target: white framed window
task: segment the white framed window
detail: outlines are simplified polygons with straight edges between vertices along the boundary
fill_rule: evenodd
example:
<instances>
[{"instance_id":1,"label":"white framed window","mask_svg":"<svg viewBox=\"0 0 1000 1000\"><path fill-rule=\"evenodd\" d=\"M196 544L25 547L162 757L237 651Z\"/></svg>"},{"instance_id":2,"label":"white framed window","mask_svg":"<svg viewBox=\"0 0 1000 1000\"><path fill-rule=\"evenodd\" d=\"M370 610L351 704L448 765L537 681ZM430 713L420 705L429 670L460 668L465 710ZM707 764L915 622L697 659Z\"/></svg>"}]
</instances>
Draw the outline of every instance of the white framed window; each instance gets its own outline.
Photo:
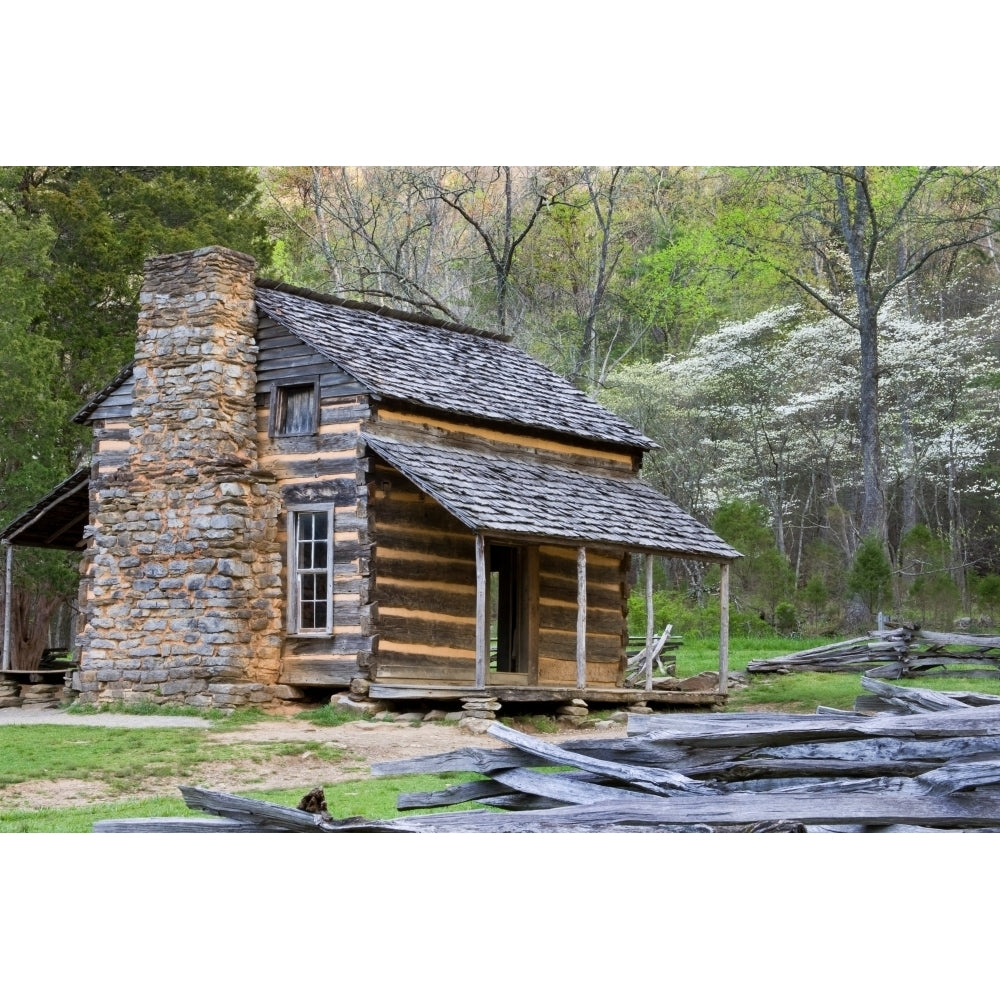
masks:
<instances>
[{"instance_id":1,"label":"white framed window","mask_svg":"<svg viewBox=\"0 0 1000 1000\"><path fill-rule=\"evenodd\" d=\"M291 384L282 384L273 386L269 433L271 437L308 435L316 433L319 419L318 388L315 380Z\"/></svg>"},{"instance_id":2,"label":"white framed window","mask_svg":"<svg viewBox=\"0 0 1000 1000\"><path fill-rule=\"evenodd\" d=\"M327 505L291 508L288 513L288 578L289 584L288 629L289 633L325 635L333 634L333 509Z\"/></svg>"}]
</instances>

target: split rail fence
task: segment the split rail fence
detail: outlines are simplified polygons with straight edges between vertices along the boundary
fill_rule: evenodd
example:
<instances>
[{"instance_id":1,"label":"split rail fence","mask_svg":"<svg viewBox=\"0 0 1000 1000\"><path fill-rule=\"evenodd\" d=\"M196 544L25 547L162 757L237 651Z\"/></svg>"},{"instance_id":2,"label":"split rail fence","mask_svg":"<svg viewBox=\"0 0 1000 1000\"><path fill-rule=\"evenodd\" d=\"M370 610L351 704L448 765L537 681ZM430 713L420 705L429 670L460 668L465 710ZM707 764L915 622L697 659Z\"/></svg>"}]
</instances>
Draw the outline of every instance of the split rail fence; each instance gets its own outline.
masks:
<instances>
[{"instance_id":1,"label":"split rail fence","mask_svg":"<svg viewBox=\"0 0 1000 1000\"><path fill-rule=\"evenodd\" d=\"M625 738L575 740L558 746L495 722L489 732L504 745L495 749L466 748L445 754L373 765L374 775L475 772L479 777L438 791L400 795L398 810L433 809L464 803L493 807L375 820L361 818L335 819L328 815L322 789L315 789L296 809L198 788L181 788L187 806L210 816L100 821L94 829L105 832L613 832L895 832L915 830L1000 832L1000 698L963 692L930 692L863 677L862 686L888 709L875 715L820 709L814 716L747 713L632 715Z\"/></svg>"}]
</instances>

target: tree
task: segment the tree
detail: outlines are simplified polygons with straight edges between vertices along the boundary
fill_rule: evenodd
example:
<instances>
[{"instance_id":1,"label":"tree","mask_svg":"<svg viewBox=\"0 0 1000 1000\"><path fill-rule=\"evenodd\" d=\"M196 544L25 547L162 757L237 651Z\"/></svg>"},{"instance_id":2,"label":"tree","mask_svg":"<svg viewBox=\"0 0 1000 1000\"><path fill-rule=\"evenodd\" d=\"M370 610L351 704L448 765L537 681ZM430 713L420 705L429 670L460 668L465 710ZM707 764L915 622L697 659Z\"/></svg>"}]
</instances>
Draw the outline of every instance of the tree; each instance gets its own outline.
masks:
<instances>
[{"instance_id":1,"label":"tree","mask_svg":"<svg viewBox=\"0 0 1000 1000\"><path fill-rule=\"evenodd\" d=\"M217 243L252 254L263 267L270 263L270 243L258 211L260 195L255 171L241 167L25 167L18 171L14 209L19 216L45 219L55 234L49 257L51 268L34 329L59 344L65 360L64 374L69 392L78 400L101 388L131 356L143 262L148 257Z\"/></svg>"},{"instance_id":2,"label":"tree","mask_svg":"<svg viewBox=\"0 0 1000 1000\"><path fill-rule=\"evenodd\" d=\"M870 536L863 540L856 553L855 559L847 582L849 592L861 598L870 614L874 614L882 608L883 601L891 594L892 572L881 542L877 537Z\"/></svg>"},{"instance_id":3,"label":"tree","mask_svg":"<svg viewBox=\"0 0 1000 1000\"><path fill-rule=\"evenodd\" d=\"M523 242L549 206L562 197L571 185L557 170L529 170L501 166L497 167L457 167L444 170L432 184L435 196L462 218L475 234L492 275L497 333L508 333L514 262Z\"/></svg>"},{"instance_id":4,"label":"tree","mask_svg":"<svg viewBox=\"0 0 1000 1000\"><path fill-rule=\"evenodd\" d=\"M440 167L381 167L314 166L298 168L270 168L263 178L269 194L272 225L281 236L281 278L350 297L435 314L457 322L463 320L463 308L468 298L462 275L472 254L471 241L452 224L451 213L432 193Z\"/></svg>"},{"instance_id":5,"label":"tree","mask_svg":"<svg viewBox=\"0 0 1000 1000\"><path fill-rule=\"evenodd\" d=\"M46 219L16 214L7 206L16 195L16 176L13 172L0 173L0 366L0 400L0 523L5 523L63 477L73 445L65 430L70 412L62 386L59 344L32 329L43 306L46 282L50 274L49 254L54 234Z\"/></svg>"},{"instance_id":6,"label":"tree","mask_svg":"<svg viewBox=\"0 0 1000 1000\"><path fill-rule=\"evenodd\" d=\"M749 171L729 195L730 212L725 237L751 259L767 263L809 299L853 328L859 339L858 421L863 484L857 536L886 538L886 507L879 433L879 316L893 292L935 262L985 242L997 229L996 211L998 179L996 170L937 167L911 168L855 167L771 168Z\"/></svg>"},{"instance_id":7,"label":"tree","mask_svg":"<svg viewBox=\"0 0 1000 1000\"><path fill-rule=\"evenodd\" d=\"M713 530L742 553L744 558L733 563L734 590L742 594L745 600L755 600L762 604L768 620L774 623L777 606L789 595L792 584L792 575L787 561L774 545L774 535L767 522L767 512L761 505L736 499L720 504L712 523Z\"/></svg>"}]
</instances>

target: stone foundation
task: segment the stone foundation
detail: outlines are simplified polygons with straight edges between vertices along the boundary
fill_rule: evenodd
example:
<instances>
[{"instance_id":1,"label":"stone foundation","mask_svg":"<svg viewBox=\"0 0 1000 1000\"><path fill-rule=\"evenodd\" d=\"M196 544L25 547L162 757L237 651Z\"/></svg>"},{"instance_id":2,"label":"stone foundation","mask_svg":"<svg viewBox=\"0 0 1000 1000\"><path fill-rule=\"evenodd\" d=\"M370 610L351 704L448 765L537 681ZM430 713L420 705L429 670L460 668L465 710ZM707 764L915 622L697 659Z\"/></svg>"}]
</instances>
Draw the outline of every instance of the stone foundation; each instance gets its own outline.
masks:
<instances>
[{"instance_id":1,"label":"stone foundation","mask_svg":"<svg viewBox=\"0 0 1000 1000\"><path fill-rule=\"evenodd\" d=\"M81 664L72 681L81 702L144 701L227 708L285 700L296 692L277 683L281 649L281 552L277 541L280 496L257 462L255 404L256 320L253 259L225 249L212 248L150 260L142 292L135 361L135 384L128 460L112 474L92 477L90 544L84 563Z\"/></svg>"}]
</instances>

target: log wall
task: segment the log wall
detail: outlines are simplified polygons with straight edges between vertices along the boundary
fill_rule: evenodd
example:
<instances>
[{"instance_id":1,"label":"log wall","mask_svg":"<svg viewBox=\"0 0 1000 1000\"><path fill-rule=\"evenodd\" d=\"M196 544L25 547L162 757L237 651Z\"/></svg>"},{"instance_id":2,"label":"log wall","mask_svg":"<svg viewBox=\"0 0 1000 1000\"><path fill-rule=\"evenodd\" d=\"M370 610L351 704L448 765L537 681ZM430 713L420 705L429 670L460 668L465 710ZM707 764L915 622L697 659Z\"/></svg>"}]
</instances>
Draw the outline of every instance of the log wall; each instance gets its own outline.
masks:
<instances>
[{"instance_id":1,"label":"log wall","mask_svg":"<svg viewBox=\"0 0 1000 1000\"><path fill-rule=\"evenodd\" d=\"M475 681L475 636L476 604L474 536L465 526L385 462L377 458L373 464L369 493L370 536L376 541L372 563L372 594L377 607L378 652L374 678L382 682L468 686Z\"/></svg>"},{"instance_id":2,"label":"log wall","mask_svg":"<svg viewBox=\"0 0 1000 1000\"><path fill-rule=\"evenodd\" d=\"M258 332L257 435L261 467L273 475L281 492L283 509L305 504L329 505L333 515L333 583L332 634L328 636L286 634L282 649L281 683L301 686L346 687L354 676L367 676L372 650L368 572L370 552L367 517L367 487L359 433L370 412L365 388L328 360L268 319L262 319ZM316 434L282 437L270 436L272 397L275 385L316 378L319 388L319 422ZM282 593L290 594L287 563L288 523L283 517L277 533L282 553Z\"/></svg>"},{"instance_id":3,"label":"log wall","mask_svg":"<svg viewBox=\"0 0 1000 1000\"><path fill-rule=\"evenodd\" d=\"M539 650L538 681L542 685L574 686L576 679L577 578L576 549L571 547L541 546L539 550ZM616 555L587 551L587 622L586 651L588 687L617 686L623 684L627 639L627 623L625 615L627 555L623 552Z\"/></svg>"}]
</instances>

